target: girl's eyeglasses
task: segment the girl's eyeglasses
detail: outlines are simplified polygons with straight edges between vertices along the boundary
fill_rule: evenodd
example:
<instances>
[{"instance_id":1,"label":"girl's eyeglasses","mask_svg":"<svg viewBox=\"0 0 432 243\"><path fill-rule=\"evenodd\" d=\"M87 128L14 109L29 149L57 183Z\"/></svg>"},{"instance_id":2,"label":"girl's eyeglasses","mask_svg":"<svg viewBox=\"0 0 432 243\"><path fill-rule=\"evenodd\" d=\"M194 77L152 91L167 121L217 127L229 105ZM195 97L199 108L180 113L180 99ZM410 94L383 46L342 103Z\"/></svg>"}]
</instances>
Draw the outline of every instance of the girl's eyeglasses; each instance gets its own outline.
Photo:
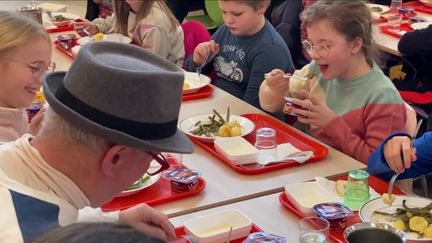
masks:
<instances>
[{"instance_id":1,"label":"girl's eyeglasses","mask_svg":"<svg viewBox=\"0 0 432 243\"><path fill-rule=\"evenodd\" d=\"M159 173L164 170L168 169L170 166L166 158L161 154L155 154L151 152L148 152L153 158L156 162L158 162L156 166L154 162L148 169L147 172L148 175L154 175Z\"/></svg>"},{"instance_id":2,"label":"girl's eyeglasses","mask_svg":"<svg viewBox=\"0 0 432 243\"><path fill-rule=\"evenodd\" d=\"M34 79L37 79L41 77L48 71L53 71L56 69L56 65L54 62L47 65L45 62L41 61L37 61L33 63L29 63L23 62L6 57L0 57L7 59L7 60L23 64L27 66L31 71Z\"/></svg>"},{"instance_id":3,"label":"girl's eyeglasses","mask_svg":"<svg viewBox=\"0 0 432 243\"><path fill-rule=\"evenodd\" d=\"M313 51L321 57L327 57L329 53L329 51L333 46L326 45L322 44L316 45L311 44L308 40L303 40L305 41L302 41L303 48L311 55L312 51Z\"/></svg>"}]
</instances>

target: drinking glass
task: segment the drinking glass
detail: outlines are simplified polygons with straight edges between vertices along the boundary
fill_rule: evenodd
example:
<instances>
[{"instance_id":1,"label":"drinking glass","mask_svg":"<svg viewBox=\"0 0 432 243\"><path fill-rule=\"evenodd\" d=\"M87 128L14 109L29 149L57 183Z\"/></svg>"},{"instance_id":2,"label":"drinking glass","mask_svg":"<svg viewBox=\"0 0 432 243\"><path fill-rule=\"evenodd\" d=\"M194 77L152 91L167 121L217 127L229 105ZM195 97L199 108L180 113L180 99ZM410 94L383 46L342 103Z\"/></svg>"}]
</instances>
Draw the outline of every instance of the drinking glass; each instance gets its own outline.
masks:
<instances>
[{"instance_id":1,"label":"drinking glass","mask_svg":"<svg viewBox=\"0 0 432 243\"><path fill-rule=\"evenodd\" d=\"M349 172L348 178L348 182L345 190L344 197L344 204L348 207L353 210L358 210L362 204L369 200L370 196L368 179L369 181L369 173L364 170L353 170Z\"/></svg>"},{"instance_id":2,"label":"drinking glass","mask_svg":"<svg viewBox=\"0 0 432 243\"><path fill-rule=\"evenodd\" d=\"M276 137L276 133L275 129L267 127L265 127L257 129L256 133L256 137L255 146L259 151L258 158L261 161L269 161L276 160L276 152L277 146Z\"/></svg>"},{"instance_id":3,"label":"drinking glass","mask_svg":"<svg viewBox=\"0 0 432 243\"><path fill-rule=\"evenodd\" d=\"M183 162L183 154L179 153L178 153L165 152L161 153L167 160L170 165L170 166L175 167L181 167Z\"/></svg>"},{"instance_id":4,"label":"drinking glass","mask_svg":"<svg viewBox=\"0 0 432 243\"><path fill-rule=\"evenodd\" d=\"M392 0L391 3L391 4L388 17L388 25L393 28L398 29L400 28L402 21L402 12L401 14L399 10L402 6L402 0Z\"/></svg>"},{"instance_id":5,"label":"drinking glass","mask_svg":"<svg viewBox=\"0 0 432 243\"><path fill-rule=\"evenodd\" d=\"M328 239L330 224L326 219L320 217L314 216L309 216L311 217L306 217L300 220L299 223L299 239L300 243L323 243L328 242Z\"/></svg>"}]
</instances>

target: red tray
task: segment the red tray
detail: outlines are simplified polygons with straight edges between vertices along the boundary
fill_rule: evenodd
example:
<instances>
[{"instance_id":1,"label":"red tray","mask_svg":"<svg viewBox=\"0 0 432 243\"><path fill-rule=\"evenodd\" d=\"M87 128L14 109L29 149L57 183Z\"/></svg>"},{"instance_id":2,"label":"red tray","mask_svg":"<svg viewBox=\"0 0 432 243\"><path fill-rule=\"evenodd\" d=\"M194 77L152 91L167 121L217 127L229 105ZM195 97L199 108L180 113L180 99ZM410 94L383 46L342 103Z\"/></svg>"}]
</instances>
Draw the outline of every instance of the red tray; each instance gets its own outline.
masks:
<instances>
[{"instance_id":1,"label":"red tray","mask_svg":"<svg viewBox=\"0 0 432 243\"><path fill-rule=\"evenodd\" d=\"M255 130L250 133L250 134L243 137L253 145L255 141L255 131L257 129L263 127L271 127L275 129L277 137L276 138L278 144L290 142L294 146L301 150L310 150L314 152L314 156L304 163L319 161L324 158L328 153L328 149L322 145L310 139L298 132L293 128L286 124L274 118L267 115L257 114L243 114L242 116L247 118L255 123ZM294 161L288 161L285 163L280 163L258 168L250 168L237 165L216 151L213 143L205 143L195 138L190 136L190 139L217 157L223 162L238 172L246 174L258 174L280 169L295 166L302 165Z\"/></svg>"},{"instance_id":2,"label":"red tray","mask_svg":"<svg viewBox=\"0 0 432 243\"><path fill-rule=\"evenodd\" d=\"M155 184L150 187L143 190L135 194L128 196L115 198L111 201L105 204L101 207L103 211L108 211L123 210L133 206L141 203L145 203L150 206L153 206L193 196L203 191L206 185L206 181L201 177L199 177L198 186L196 190L188 192L177 194L171 192L171 188L170 181L162 177ZM169 161L171 165L173 161Z\"/></svg>"},{"instance_id":3,"label":"red tray","mask_svg":"<svg viewBox=\"0 0 432 243\"><path fill-rule=\"evenodd\" d=\"M49 28L46 30L50 33L61 32L67 31L71 31L75 29L74 28L73 26L62 26L64 27L59 27ZM79 19L75 20L75 22L83 22L83 20L82 19Z\"/></svg>"},{"instance_id":4,"label":"red tray","mask_svg":"<svg viewBox=\"0 0 432 243\"><path fill-rule=\"evenodd\" d=\"M72 59L74 59L74 57L72 53L71 49L67 49L63 48L60 44L60 41L59 40L55 40L54 43L55 46L58 50Z\"/></svg>"},{"instance_id":5,"label":"red tray","mask_svg":"<svg viewBox=\"0 0 432 243\"><path fill-rule=\"evenodd\" d=\"M403 36L404 32L409 32L413 31L409 23L402 23L399 29L398 27L397 29L389 26L390 25L383 25L379 27L381 31L382 32L389 35L399 38L400 38Z\"/></svg>"},{"instance_id":6,"label":"red tray","mask_svg":"<svg viewBox=\"0 0 432 243\"><path fill-rule=\"evenodd\" d=\"M182 100L185 101L191 100L204 98L208 97L213 93L214 89L211 85L208 85L204 87L198 90L198 91L194 93L188 94L182 96Z\"/></svg>"},{"instance_id":7,"label":"red tray","mask_svg":"<svg viewBox=\"0 0 432 243\"><path fill-rule=\"evenodd\" d=\"M185 226L180 226L182 227L177 227L175 230L177 236L180 238L175 241L177 243L189 243L189 241L180 236L182 236L186 234L184 227ZM251 227L250 233L258 232L262 231L259 227L254 224L252 224L252 229ZM242 238L241 238L234 240L230 241L230 242L235 243L242 243L245 238L246 240L246 237Z\"/></svg>"},{"instance_id":8,"label":"red tray","mask_svg":"<svg viewBox=\"0 0 432 243\"><path fill-rule=\"evenodd\" d=\"M388 186L388 182L382 180L376 177L371 176L369 180L369 185L376 191L381 194L387 192ZM301 218L306 217L306 215L292 204L289 200L284 191L279 195L279 200L283 206L284 206L295 214ZM330 231L329 237L335 242L342 243L346 242L343 235L343 231ZM354 212L354 216L347 219L348 225L350 225L361 222L358 212ZM403 195L404 193L397 188L395 186L393 189L393 193ZM334 180L343 179L347 179L346 175L345 177L339 178Z\"/></svg>"},{"instance_id":9,"label":"red tray","mask_svg":"<svg viewBox=\"0 0 432 243\"><path fill-rule=\"evenodd\" d=\"M432 8L425 5L419 1L412 1L414 2L409 2L402 4L406 7L414 8L415 11L424 12L422 13L432 14Z\"/></svg>"}]
</instances>

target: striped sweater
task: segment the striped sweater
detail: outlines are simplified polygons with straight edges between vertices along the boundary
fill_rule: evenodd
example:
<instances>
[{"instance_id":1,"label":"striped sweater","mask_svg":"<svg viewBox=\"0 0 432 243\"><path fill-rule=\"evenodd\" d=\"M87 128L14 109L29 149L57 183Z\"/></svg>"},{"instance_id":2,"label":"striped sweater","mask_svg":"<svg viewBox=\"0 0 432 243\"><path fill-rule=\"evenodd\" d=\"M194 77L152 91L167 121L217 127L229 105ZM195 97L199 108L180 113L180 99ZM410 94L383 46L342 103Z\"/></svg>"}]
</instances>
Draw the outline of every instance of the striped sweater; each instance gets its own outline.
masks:
<instances>
[{"instance_id":1,"label":"striped sweater","mask_svg":"<svg viewBox=\"0 0 432 243\"><path fill-rule=\"evenodd\" d=\"M303 89L307 90L320 101L325 103L331 110L337 114L337 117L331 121L323 128L317 128L311 127L310 132L312 136L356 159L364 163L366 163L370 155L388 135L395 131L405 130L406 116L405 106L398 92L392 83L383 73L375 63L370 72L351 80L342 80L338 79L326 80L322 77L317 66L314 61L302 69L297 70L295 74L303 77L310 73L316 76L305 81L293 78L290 79L289 88L288 93L271 94L263 92L263 87L267 82L263 82L260 92L267 97L261 100L261 106L266 110L272 112L281 111L283 107L283 95L303 99L299 92Z\"/></svg>"}]
</instances>

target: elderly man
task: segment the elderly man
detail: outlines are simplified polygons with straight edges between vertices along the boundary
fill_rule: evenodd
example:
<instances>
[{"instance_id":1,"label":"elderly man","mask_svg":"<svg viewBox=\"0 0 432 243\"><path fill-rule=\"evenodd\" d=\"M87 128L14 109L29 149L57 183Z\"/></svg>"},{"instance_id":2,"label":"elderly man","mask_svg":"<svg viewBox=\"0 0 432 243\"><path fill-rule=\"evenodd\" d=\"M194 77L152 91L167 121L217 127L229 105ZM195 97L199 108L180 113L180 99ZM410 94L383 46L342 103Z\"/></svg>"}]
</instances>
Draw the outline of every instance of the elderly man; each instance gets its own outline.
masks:
<instances>
[{"instance_id":1,"label":"elderly man","mask_svg":"<svg viewBox=\"0 0 432 243\"><path fill-rule=\"evenodd\" d=\"M169 166L160 152L192 153L193 149L192 143L176 128L180 108L183 80L183 73L173 64L143 49L130 45L105 42L89 44L83 47L68 72L56 72L48 74L43 85L44 92L49 105L40 132L34 137L27 134L14 142L0 146L0 196L2 216L0 218L0 240L6 242L28 242L47 230L58 225L63 226L77 221L78 210L88 207L95 208L110 200L145 173L156 174ZM167 240L175 237L174 231L167 217L143 204L116 214L116 222L127 224L154 236ZM151 160L157 161L158 166L152 166L152 171L148 170ZM101 213L101 217L109 218L105 214Z\"/></svg>"}]
</instances>

